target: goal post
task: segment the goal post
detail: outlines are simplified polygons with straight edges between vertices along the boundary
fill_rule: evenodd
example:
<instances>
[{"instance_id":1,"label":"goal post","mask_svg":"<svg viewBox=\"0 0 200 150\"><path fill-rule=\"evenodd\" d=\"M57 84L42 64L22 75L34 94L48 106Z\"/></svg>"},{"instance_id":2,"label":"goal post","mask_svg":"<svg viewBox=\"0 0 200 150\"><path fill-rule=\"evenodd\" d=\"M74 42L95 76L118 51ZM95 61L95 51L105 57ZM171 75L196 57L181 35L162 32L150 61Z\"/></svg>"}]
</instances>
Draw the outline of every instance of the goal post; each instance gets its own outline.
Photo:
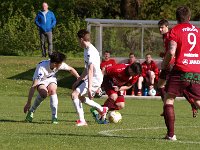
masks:
<instances>
[{"instance_id":1,"label":"goal post","mask_svg":"<svg viewBox=\"0 0 200 150\"><path fill-rule=\"evenodd\" d=\"M151 53L154 59L158 59L159 57L159 53L165 50L163 45L164 45L162 37L159 32L158 25L159 20L128 20L106 19L94 19L88 18L86 19L87 25L87 29L91 32L92 38L92 43L94 43L96 47L99 51L101 56L104 51L107 50L111 51L113 57L125 57L127 58L129 53L132 52L135 54L138 59L143 59L146 53ZM175 21L169 21L170 27L169 25L169 29L178 23ZM199 25L198 21L191 21L191 23L197 26L199 26Z\"/></svg>"}]
</instances>

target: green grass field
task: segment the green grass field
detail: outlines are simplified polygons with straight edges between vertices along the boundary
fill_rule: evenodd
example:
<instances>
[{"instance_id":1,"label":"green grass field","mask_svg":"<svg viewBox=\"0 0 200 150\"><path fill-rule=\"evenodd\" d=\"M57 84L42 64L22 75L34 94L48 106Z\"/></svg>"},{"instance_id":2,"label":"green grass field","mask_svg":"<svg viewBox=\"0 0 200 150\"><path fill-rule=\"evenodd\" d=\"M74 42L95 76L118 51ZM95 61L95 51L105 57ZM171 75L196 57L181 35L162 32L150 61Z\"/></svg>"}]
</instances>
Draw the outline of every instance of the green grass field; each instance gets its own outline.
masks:
<instances>
[{"instance_id":1,"label":"green grass field","mask_svg":"<svg viewBox=\"0 0 200 150\"><path fill-rule=\"evenodd\" d=\"M70 98L71 89L71 83L73 83L74 79L69 73L61 72L58 76L60 85L58 89L59 103L58 117L59 121L59 125L51 125L51 113L49 105L49 98L46 99L35 113L33 123L24 123L25 115L23 112L23 108L27 98L28 89L31 84L31 80L35 65L42 59L35 57L4 57L0 56L0 79L1 81L0 88L0 149L3 150L17 149L21 150L26 149L49 149L86 150L144 150L172 150L170 149L190 150L199 149L200 145L200 122L199 118L192 118L192 114L190 106L186 101L175 101L176 122L176 126L175 130L178 141L172 142L161 139L166 135L166 130L163 117L158 116L162 111L162 103L158 100L143 100L127 99L125 109L120 111L123 118L121 123L115 124L100 125L95 123L89 111L89 107L84 104L85 113L85 117L88 123L88 127L75 127L75 121L77 118L73 105ZM69 60L66 62L80 71L81 73L82 65L83 65L82 60ZM96 99L96 101L102 104L105 99Z\"/></svg>"}]
</instances>

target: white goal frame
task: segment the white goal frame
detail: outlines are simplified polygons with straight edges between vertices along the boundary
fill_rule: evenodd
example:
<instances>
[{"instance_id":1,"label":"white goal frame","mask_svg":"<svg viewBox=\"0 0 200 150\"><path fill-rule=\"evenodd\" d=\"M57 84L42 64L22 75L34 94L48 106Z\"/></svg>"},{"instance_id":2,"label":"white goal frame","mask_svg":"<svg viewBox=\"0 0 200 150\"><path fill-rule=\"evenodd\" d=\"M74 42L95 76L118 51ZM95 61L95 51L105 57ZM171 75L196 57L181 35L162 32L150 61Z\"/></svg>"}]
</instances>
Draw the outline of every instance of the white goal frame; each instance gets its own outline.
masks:
<instances>
[{"instance_id":1,"label":"white goal frame","mask_svg":"<svg viewBox=\"0 0 200 150\"><path fill-rule=\"evenodd\" d=\"M91 31L91 27L95 27L95 29L97 33L95 39L95 46L98 50L99 51L101 56L102 56L102 48L103 50L102 43L102 37L103 29L107 27L137 27L141 28L141 40L140 38L141 43L141 47L140 52L141 50L141 54L140 58L144 58L144 51L143 47L144 41L144 28L158 28L158 24L159 20L126 20L108 19L96 19L86 18L85 20L87 23L87 30L90 31ZM177 21L169 21L170 27L171 27L177 24ZM199 21L189 21L194 25L198 26L200 25Z\"/></svg>"}]
</instances>

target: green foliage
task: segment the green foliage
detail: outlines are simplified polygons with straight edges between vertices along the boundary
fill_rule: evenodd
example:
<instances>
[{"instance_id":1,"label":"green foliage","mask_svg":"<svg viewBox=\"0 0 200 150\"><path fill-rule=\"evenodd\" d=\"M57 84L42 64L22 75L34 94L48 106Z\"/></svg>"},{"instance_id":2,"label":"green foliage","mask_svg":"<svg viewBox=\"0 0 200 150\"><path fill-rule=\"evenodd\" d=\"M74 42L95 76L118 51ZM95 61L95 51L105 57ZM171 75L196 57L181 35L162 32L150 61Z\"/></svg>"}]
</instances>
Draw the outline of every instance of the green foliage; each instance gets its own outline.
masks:
<instances>
[{"instance_id":1,"label":"green foliage","mask_svg":"<svg viewBox=\"0 0 200 150\"><path fill-rule=\"evenodd\" d=\"M72 56L82 53L82 49L78 45L76 37L77 31L82 28L86 28L85 18L98 18L125 19L121 16L125 16L123 10L130 10L132 14L135 13L135 18L142 20L159 20L162 18L166 18L169 20L175 20L175 10L180 5L186 5L190 7L192 12L192 16L191 20L199 20L200 16L200 2L197 0L147 0L144 1L140 0L131 0L127 1L123 0L92 0L88 1L82 0L61 0L57 1L47 0L50 9L55 13L57 20L57 24L53 32L53 37L54 49L70 54ZM36 14L42 7L42 0L37 1L25 0L0 0L0 45L1 43L0 51L0 55L33 55L38 54L41 49L40 46L40 42L38 30L34 22ZM115 51L116 55L121 55L120 51L123 51L125 56L130 51L136 51L136 53L140 54L140 44L138 45L140 37L138 33L139 30L130 31L129 29L120 29L123 31L117 31L113 30L107 31L109 35L104 35L105 42L103 45L105 49L109 49ZM158 45L155 40L151 39L152 44L148 43L148 39L145 39L145 43L147 40L147 48L144 44L145 49L152 49L151 44L152 45ZM153 48L154 49L159 49L159 45ZM123 3L129 2L123 5L123 9L121 8ZM138 2L138 6L134 5ZM132 7L136 7L133 10Z\"/></svg>"},{"instance_id":2,"label":"green foliage","mask_svg":"<svg viewBox=\"0 0 200 150\"><path fill-rule=\"evenodd\" d=\"M15 14L15 15L10 17L1 30L1 34L0 37L2 44L2 46L0 50L0 53L4 55L29 55L33 53L33 51L38 45L39 44L38 33L36 26L34 24L33 19L35 15L33 11L31 16L28 18L24 16L20 10L18 10Z\"/></svg>"}]
</instances>

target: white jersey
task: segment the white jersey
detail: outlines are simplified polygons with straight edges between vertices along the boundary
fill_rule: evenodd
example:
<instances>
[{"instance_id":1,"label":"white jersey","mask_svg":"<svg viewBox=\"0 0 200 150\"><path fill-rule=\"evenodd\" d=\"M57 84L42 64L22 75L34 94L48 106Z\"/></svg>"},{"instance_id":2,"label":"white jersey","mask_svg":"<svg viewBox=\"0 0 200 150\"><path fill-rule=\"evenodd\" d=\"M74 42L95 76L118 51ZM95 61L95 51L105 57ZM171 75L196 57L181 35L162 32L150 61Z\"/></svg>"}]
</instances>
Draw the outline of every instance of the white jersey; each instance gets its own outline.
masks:
<instances>
[{"instance_id":1,"label":"white jersey","mask_svg":"<svg viewBox=\"0 0 200 150\"><path fill-rule=\"evenodd\" d=\"M56 78L56 73L60 70L64 70L68 71L69 70L69 66L65 63L62 63L60 67L58 68L54 68L53 71L50 67L50 60L46 60L42 61L39 63L38 64L35 71L33 78L33 80L38 79L39 81L43 81L52 77Z\"/></svg>"},{"instance_id":2,"label":"white jersey","mask_svg":"<svg viewBox=\"0 0 200 150\"><path fill-rule=\"evenodd\" d=\"M89 47L84 49L84 54L85 68L88 70L90 64L93 64L94 66L93 73L93 77L92 79L93 83L97 83L101 85L102 81L103 81L103 77L100 67L100 56L98 50L91 44L90 43Z\"/></svg>"}]
</instances>

